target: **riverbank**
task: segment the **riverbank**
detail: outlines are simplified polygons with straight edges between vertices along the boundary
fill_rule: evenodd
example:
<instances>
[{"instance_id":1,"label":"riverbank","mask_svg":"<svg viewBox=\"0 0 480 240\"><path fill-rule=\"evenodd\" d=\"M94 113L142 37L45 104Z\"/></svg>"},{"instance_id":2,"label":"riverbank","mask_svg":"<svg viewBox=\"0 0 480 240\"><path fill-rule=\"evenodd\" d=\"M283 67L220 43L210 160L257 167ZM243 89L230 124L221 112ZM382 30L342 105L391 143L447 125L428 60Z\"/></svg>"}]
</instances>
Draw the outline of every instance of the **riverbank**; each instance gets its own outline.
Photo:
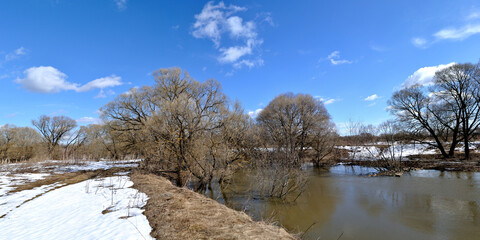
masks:
<instances>
[{"instance_id":1,"label":"riverbank","mask_svg":"<svg viewBox=\"0 0 480 240\"><path fill-rule=\"evenodd\" d=\"M255 222L246 213L233 210L213 200L185 188L181 188L174 186L171 182L164 178L153 174L145 174L138 172L131 174L131 179L134 183L134 187L140 191L146 193L149 197L144 213L149 221L152 228L151 236L157 239L273 239L297 239L282 228L262 222Z\"/></svg>"},{"instance_id":2,"label":"riverbank","mask_svg":"<svg viewBox=\"0 0 480 240\"><path fill-rule=\"evenodd\" d=\"M424 155L415 155L409 156L409 159L403 160L399 162L401 168L406 170L421 169L429 170L452 171L479 172L480 172L480 162L479 158L477 154L470 160L462 160L461 157L448 159L441 158L441 156L436 154L426 154ZM340 160L336 162L346 165L354 165L370 167L377 167L382 165L375 160Z\"/></svg>"}]
</instances>

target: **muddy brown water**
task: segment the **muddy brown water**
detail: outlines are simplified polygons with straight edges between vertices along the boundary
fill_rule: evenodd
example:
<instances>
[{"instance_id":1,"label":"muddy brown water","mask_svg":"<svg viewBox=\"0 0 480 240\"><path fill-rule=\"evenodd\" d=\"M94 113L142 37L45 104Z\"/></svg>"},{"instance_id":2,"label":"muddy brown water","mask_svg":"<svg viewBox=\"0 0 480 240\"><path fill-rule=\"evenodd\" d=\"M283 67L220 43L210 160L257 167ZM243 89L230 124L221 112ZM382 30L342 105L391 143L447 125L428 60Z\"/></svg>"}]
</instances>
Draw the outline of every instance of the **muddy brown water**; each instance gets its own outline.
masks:
<instances>
[{"instance_id":1,"label":"muddy brown water","mask_svg":"<svg viewBox=\"0 0 480 240\"><path fill-rule=\"evenodd\" d=\"M305 232L302 239L355 239L359 240L384 239L480 239L480 173L464 172L444 172L432 170L421 170L407 173L400 177L369 177L365 175L376 170L365 167L339 165L328 169L321 170L310 168L305 169L309 174L309 180L306 191L293 203L286 204L264 199L252 199L246 188L255 181L248 178L253 174L240 173L235 176L236 191L225 191L223 196L218 189L206 194L225 204L224 196L227 200L227 205L236 209L245 211L257 220L267 219L271 216L281 225L292 232Z\"/></svg>"}]
</instances>

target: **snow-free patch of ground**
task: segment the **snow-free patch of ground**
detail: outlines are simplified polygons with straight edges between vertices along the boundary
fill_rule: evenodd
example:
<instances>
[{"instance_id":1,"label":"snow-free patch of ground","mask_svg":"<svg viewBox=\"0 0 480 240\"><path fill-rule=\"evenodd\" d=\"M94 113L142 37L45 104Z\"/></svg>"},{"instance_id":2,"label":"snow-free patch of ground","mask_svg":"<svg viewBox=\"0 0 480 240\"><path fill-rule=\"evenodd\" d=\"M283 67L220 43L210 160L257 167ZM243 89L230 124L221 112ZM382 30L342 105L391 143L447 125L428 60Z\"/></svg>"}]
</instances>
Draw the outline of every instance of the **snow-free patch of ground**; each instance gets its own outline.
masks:
<instances>
[{"instance_id":1,"label":"snow-free patch of ground","mask_svg":"<svg viewBox=\"0 0 480 240\"><path fill-rule=\"evenodd\" d=\"M17 202L23 191L1 197L2 203L2 212L9 211L6 215L0 219L0 239L103 239L151 239L150 234L151 228L141 208L145 205L148 198L144 193L139 192L131 187L133 183L128 176L115 176L89 180L55 189L29 201L25 202L18 207L10 202ZM30 196L44 192L53 185L48 185L27 191L35 191Z\"/></svg>"}]
</instances>

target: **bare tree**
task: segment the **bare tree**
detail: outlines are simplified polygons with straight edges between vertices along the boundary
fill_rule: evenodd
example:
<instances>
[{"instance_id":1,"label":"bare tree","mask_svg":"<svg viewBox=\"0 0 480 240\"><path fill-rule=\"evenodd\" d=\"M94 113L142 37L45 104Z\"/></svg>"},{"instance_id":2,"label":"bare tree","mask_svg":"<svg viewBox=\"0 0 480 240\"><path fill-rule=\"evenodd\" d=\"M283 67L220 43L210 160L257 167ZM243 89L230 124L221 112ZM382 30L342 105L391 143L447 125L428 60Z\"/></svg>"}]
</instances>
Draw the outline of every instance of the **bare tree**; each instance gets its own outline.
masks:
<instances>
[{"instance_id":1,"label":"bare tree","mask_svg":"<svg viewBox=\"0 0 480 240\"><path fill-rule=\"evenodd\" d=\"M417 141L433 146L438 149L445 158L453 156L455 147L458 142L458 134L460 123L459 115L455 111L451 111L452 106L440 103L433 98L426 95L422 86L417 85L404 89L395 92L389 102L391 112L396 115L397 119L407 125L413 134L411 135L416 137ZM424 138L425 132L434 140L434 144ZM450 142L450 150L447 154L446 147Z\"/></svg>"},{"instance_id":2,"label":"bare tree","mask_svg":"<svg viewBox=\"0 0 480 240\"><path fill-rule=\"evenodd\" d=\"M436 72L434 79L435 84L433 90L445 105L451 106L447 109L453 110L451 114L456 116L461 120L456 123L461 125L461 133L464 145L465 158L469 160L470 156L469 142L473 134L480 124L480 86L479 82L480 76L480 68L478 64L476 65L468 63L464 64L456 64L440 71Z\"/></svg>"},{"instance_id":3,"label":"bare tree","mask_svg":"<svg viewBox=\"0 0 480 240\"><path fill-rule=\"evenodd\" d=\"M41 140L41 138L37 132L33 129L28 127L16 127L12 125L5 125L0 128L0 160L7 161L18 161L27 160L35 156L33 154L39 151L38 146Z\"/></svg>"},{"instance_id":4,"label":"bare tree","mask_svg":"<svg viewBox=\"0 0 480 240\"><path fill-rule=\"evenodd\" d=\"M307 149L313 145L312 141L321 137L327 132L321 130L329 129L330 117L322 102L316 100L310 95L286 93L278 96L270 102L266 108L257 116L257 121L261 128L265 141L275 148L275 152L279 154L277 157L289 162L295 166L299 166L304 158Z\"/></svg>"},{"instance_id":5,"label":"bare tree","mask_svg":"<svg viewBox=\"0 0 480 240\"><path fill-rule=\"evenodd\" d=\"M256 119L259 130L259 146L264 146L262 153L255 162L258 174L256 188L263 195L270 197L279 198L283 200L295 200L289 196L295 195L297 196L303 192L307 179L305 172L302 171L301 164L306 160L310 158L316 166L320 166L320 161L332 152L334 146L331 139L335 133L334 125L330 121L330 117L322 102L317 100L310 95L306 94L297 94L287 93L278 96L272 100Z\"/></svg>"},{"instance_id":6,"label":"bare tree","mask_svg":"<svg viewBox=\"0 0 480 240\"><path fill-rule=\"evenodd\" d=\"M186 72L176 68L158 70L154 74L156 84L152 87L145 87L133 90L128 94L124 94L103 108L103 117L113 131L121 134L111 140L116 139L139 152L145 157L144 167L154 172L165 174L174 174L177 184L183 186L190 180L197 183L197 190L206 188L215 176L224 179L233 162L239 161L246 158L243 138L244 134L241 130L249 127L250 122L237 103L231 111L227 99L222 92L220 84L214 80L208 80L202 83L195 80Z\"/></svg>"},{"instance_id":7,"label":"bare tree","mask_svg":"<svg viewBox=\"0 0 480 240\"><path fill-rule=\"evenodd\" d=\"M397 117L401 121L409 126L412 130L414 136L421 137L428 135L435 140L433 144L429 141L419 141L433 146L437 148L445 158L454 156L454 152L456 147L459 142L463 141L465 156L467 160L470 156L469 142L474 133L480 125L480 79L480 66L468 63L466 64L456 64L435 73L433 88L428 88L418 85L395 92L389 102L391 106L391 110Z\"/></svg>"},{"instance_id":8,"label":"bare tree","mask_svg":"<svg viewBox=\"0 0 480 240\"><path fill-rule=\"evenodd\" d=\"M65 136L77 126L76 121L68 117L64 116L56 116L52 117L44 115L41 115L38 120L32 120L32 124L36 127L41 134L47 146L47 151L50 156L63 138Z\"/></svg>"}]
</instances>

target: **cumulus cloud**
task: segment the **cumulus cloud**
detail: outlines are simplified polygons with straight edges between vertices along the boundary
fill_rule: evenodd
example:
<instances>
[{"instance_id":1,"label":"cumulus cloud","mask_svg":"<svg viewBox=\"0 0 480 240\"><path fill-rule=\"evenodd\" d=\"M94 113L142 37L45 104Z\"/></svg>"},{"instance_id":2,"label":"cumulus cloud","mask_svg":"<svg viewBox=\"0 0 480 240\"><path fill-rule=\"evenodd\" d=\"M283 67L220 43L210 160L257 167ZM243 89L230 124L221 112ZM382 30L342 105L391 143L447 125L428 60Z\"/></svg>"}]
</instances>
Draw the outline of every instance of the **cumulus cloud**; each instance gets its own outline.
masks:
<instances>
[{"instance_id":1,"label":"cumulus cloud","mask_svg":"<svg viewBox=\"0 0 480 240\"><path fill-rule=\"evenodd\" d=\"M263 112L263 109L257 109L254 111L250 111L247 113L250 117L255 118L259 115L262 110Z\"/></svg>"},{"instance_id":2,"label":"cumulus cloud","mask_svg":"<svg viewBox=\"0 0 480 240\"><path fill-rule=\"evenodd\" d=\"M439 71L443 69L451 66L455 64L455 62L450 63L442 65L425 67L419 69L409 76L404 83L402 83L401 87L403 88L407 88L417 84L423 86L428 86L433 85L433 77L435 76L435 72Z\"/></svg>"},{"instance_id":3,"label":"cumulus cloud","mask_svg":"<svg viewBox=\"0 0 480 240\"><path fill-rule=\"evenodd\" d=\"M351 64L353 62L348 60L342 59L340 59L340 53L339 51L335 51L328 55L328 58L333 65L347 64Z\"/></svg>"},{"instance_id":4,"label":"cumulus cloud","mask_svg":"<svg viewBox=\"0 0 480 240\"><path fill-rule=\"evenodd\" d=\"M28 91L42 93L56 93L61 91L72 90L78 92L83 92L95 89L101 89L118 86L123 84L120 77L113 75L106 77L93 80L81 86L78 84L67 81L68 76L66 74L51 66L42 66L38 67L32 67L24 71L24 78L15 80L15 82L19 84Z\"/></svg>"},{"instance_id":5,"label":"cumulus cloud","mask_svg":"<svg viewBox=\"0 0 480 240\"><path fill-rule=\"evenodd\" d=\"M365 98L364 101L374 101L380 97L376 94L372 94L374 95L371 95Z\"/></svg>"},{"instance_id":6,"label":"cumulus cloud","mask_svg":"<svg viewBox=\"0 0 480 240\"><path fill-rule=\"evenodd\" d=\"M263 42L258 36L256 24L253 20L247 22L241 17L235 14L248 10L246 8L233 5L226 5L222 2L215 5L212 1L206 4L200 13L194 16L196 20L193 26L194 29L192 34L195 38L208 39L212 41L215 47L219 52L218 61L225 64L232 64L235 68L260 66L263 61L257 57L255 61L246 57L253 54ZM222 41L226 36L231 46L225 46L227 41Z\"/></svg>"}]
</instances>

